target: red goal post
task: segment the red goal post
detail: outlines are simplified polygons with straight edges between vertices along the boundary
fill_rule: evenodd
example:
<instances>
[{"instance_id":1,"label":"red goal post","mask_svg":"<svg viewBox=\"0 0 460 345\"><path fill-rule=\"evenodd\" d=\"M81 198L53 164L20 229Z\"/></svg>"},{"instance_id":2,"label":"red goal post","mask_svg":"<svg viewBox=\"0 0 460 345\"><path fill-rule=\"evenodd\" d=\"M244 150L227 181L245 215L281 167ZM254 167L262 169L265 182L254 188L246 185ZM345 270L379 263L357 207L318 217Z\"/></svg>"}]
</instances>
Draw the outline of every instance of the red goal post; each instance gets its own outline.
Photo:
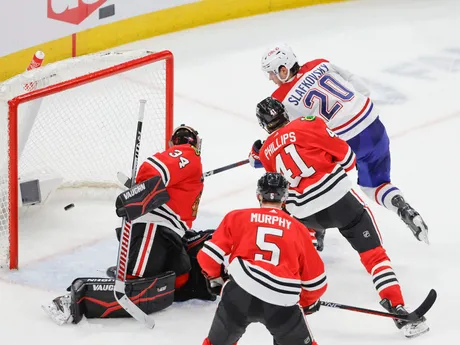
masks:
<instances>
[{"instance_id":1,"label":"red goal post","mask_svg":"<svg viewBox=\"0 0 460 345\"><path fill-rule=\"evenodd\" d=\"M23 73L29 78L15 80L11 83L24 85L25 81L39 83L48 77L47 85L18 95L8 100L7 129L7 187L2 186L0 169L0 204L3 189L7 188L7 196L0 208L0 245L9 246L2 259L0 251L0 266L8 264L10 269L18 269L19 233L19 209L21 201L19 180L22 166L36 166L35 162L29 163L29 156L36 157L37 153L45 155L40 162L51 165L58 161L63 161L77 151L81 151L80 165L93 165L80 176L73 172L80 167L74 166L61 170L63 187L88 186L99 188L116 186L116 169L124 170L118 163L127 160L126 165L130 166L130 159L125 157L118 159L118 152L130 143L128 150L132 151L137 109L131 106L127 109L120 99L127 93L132 97L133 104L138 104L139 98L147 98L146 122L148 123L149 111L153 119L150 128L155 128L151 132L159 133L149 140L147 135L143 135L141 149L146 141L145 154L151 154L166 147L173 128L174 58L170 51L155 52L143 51L142 53L136 52L131 59L128 52L114 52L95 54L80 64L82 68L92 63L104 65L111 54L118 55L114 61L118 63L118 57L128 54L126 61L95 70L81 74L78 70L75 76L55 83L53 79L65 70L74 68L73 59L68 59L68 64L56 63L57 67L44 74L33 71ZM20 138L21 125L29 121L20 112L21 106L42 99L47 99L47 104L41 106L37 120L33 120L32 129ZM47 131L47 126L40 123L40 127L36 129L42 115L44 124L62 121L64 127L69 123L68 135L63 133L62 144L57 144L57 136L63 131L58 128L52 133ZM151 81L143 77L147 75L146 67L161 64L153 74ZM112 141L99 141L97 131L103 131L112 126L111 132L104 132L99 136L113 136ZM88 87L81 92L86 98L78 98L74 102L72 90L80 90L81 87ZM48 146L42 144L47 136L52 136L56 143ZM99 80L108 80L116 76L120 77L102 85L93 87ZM112 98L112 102L121 104L106 111L106 106L111 102L106 98ZM109 178L101 176L109 173L104 170L104 165L112 165ZM64 159L56 157L52 154L62 148ZM133 121L121 121L114 127L112 123L132 116ZM94 151L103 152L97 156L84 159ZM85 142L95 139L88 145L89 149L79 147ZM94 131L97 135L82 138L89 131ZM93 123L94 118L101 116L105 118ZM8 81L0 86L0 97L4 85L8 85ZM71 171L71 177L64 176L66 171ZM53 96L66 95L54 101ZM70 113L68 121L61 119ZM0 121L0 136L4 129ZM96 167L99 159L106 160ZM6 88L6 94L15 88ZM156 95L149 99L149 92ZM0 139L0 151L4 149ZM60 167L52 167L53 172ZM5 220L8 233L5 232ZM113 173L113 184L110 180ZM118 82L120 90L116 90ZM81 131L75 128L81 126ZM24 148L19 148L22 142ZM107 159L104 149L107 149ZM119 146L112 149L112 145ZM141 155L140 159L146 158Z\"/></svg>"}]
</instances>

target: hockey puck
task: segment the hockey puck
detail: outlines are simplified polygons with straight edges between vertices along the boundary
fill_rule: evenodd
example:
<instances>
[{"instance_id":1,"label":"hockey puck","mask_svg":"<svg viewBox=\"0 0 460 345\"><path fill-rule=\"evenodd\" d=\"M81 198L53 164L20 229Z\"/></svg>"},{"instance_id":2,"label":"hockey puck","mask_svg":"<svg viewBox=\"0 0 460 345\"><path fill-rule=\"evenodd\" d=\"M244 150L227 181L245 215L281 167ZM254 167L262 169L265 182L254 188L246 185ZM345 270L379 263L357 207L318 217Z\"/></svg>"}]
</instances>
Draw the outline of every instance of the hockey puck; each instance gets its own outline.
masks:
<instances>
[{"instance_id":1,"label":"hockey puck","mask_svg":"<svg viewBox=\"0 0 460 345\"><path fill-rule=\"evenodd\" d=\"M72 203L64 207L65 212L66 211L74 207L75 205Z\"/></svg>"}]
</instances>

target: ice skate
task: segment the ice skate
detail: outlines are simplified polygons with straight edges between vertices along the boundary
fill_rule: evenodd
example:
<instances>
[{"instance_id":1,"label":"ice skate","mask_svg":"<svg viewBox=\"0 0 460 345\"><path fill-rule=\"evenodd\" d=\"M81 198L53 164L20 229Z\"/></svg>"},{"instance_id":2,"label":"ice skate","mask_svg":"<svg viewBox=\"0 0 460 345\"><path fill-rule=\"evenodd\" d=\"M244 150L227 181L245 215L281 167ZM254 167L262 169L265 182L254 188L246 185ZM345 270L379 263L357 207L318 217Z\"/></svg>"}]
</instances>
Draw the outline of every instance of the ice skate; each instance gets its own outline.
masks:
<instances>
[{"instance_id":1,"label":"ice skate","mask_svg":"<svg viewBox=\"0 0 460 345\"><path fill-rule=\"evenodd\" d=\"M67 295L60 296L56 298L48 305L42 305L42 309L49 315L54 322L60 326L66 323L72 323L73 319L70 308L71 302L71 298L70 294L65 294Z\"/></svg>"},{"instance_id":2,"label":"ice skate","mask_svg":"<svg viewBox=\"0 0 460 345\"><path fill-rule=\"evenodd\" d=\"M426 323L426 318L422 317L419 321L414 322L410 322L402 320L396 320L398 319L393 320L397 328L402 330L403 333L406 338L413 338L425 333L429 331L429 327ZM387 311L393 313L401 315L406 315L410 313L401 305L394 307L392 307L388 299L383 299L380 303Z\"/></svg>"},{"instance_id":3,"label":"ice skate","mask_svg":"<svg viewBox=\"0 0 460 345\"><path fill-rule=\"evenodd\" d=\"M429 244L428 233L428 229L425 223L422 218L417 211L412 208L404 199L401 195L397 195L393 197L392 202L393 205L398 208L397 212L400 217L406 224L410 228L414 235L418 240Z\"/></svg>"}]
</instances>

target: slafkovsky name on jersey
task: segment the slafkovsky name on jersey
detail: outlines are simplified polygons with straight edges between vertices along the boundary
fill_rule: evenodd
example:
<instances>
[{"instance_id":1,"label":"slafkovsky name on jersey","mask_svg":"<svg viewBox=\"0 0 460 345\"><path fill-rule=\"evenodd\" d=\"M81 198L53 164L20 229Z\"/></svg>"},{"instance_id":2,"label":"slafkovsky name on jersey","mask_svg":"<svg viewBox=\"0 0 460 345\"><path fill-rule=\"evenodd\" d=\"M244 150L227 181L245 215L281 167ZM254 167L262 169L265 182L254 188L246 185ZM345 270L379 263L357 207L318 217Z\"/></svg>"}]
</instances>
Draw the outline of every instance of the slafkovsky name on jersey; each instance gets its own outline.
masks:
<instances>
[{"instance_id":1,"label":"slafkovsky name on jersey","mask_svg":"<svg viewBox=\"0 0 460 345\"><path fill-rule=\"evenodd\" d=\"M264 223L272 225L277 225L285 228L290 229L290 227L292 222L283 217L275 216L277 215L272 215L256 213L251 213L251 217L250 221L253 222L260 223Z\"/></svg>"},{"instance_id":2,"label":"slafkovsky name on jersey","mask_svg":"<svg viewBox=\"0 0 460 345\"><path fill-rule=\"evenodd\" d=\"M325 73L329 71L329 69L326 64L321 64L310 72L307 76L303 77L302 76L302 80L292 92L296 94L296 95L291 94L288 98L288 102L292 103L297 106L301 102L303 97L308 91Z\"/></svg>"}]
</instances>

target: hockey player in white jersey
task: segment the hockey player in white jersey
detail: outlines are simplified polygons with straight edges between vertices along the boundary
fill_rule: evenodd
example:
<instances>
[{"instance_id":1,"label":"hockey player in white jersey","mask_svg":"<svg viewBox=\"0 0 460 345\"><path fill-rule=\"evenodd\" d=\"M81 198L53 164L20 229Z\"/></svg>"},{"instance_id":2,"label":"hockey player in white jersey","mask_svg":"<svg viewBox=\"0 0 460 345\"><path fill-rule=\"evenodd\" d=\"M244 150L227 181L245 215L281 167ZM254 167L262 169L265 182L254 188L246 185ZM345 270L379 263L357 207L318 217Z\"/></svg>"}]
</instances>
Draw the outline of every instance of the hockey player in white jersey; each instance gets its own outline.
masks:
<instances>
[{"instance_id":1,"label":"hockey player in white jersey","mask_svg":"<svg viewBox=\"0 0 460 345\"><path fill-rule=\"evenodd\" d=\"M428 243L428 228L418 212L411 207L405 200L399 188L391 183L390 172L390 158L389 139L384 126L379 119L379 113L369 96L370 92L364 83L355 75L323 59L312 60L300 66L296 56L289 46L282 44L267 50L262 57L262 69L278 87L271 96L284 104L291 120L300 117L314 115L324 120L330 128L342 139L346 141L355 153L357 158L358 184L366 195L371 199L397 213L410 229L418 240ZM259 146L256 141L250 155L250 160L257 159Z\"/></svg>"}]
</instances>

